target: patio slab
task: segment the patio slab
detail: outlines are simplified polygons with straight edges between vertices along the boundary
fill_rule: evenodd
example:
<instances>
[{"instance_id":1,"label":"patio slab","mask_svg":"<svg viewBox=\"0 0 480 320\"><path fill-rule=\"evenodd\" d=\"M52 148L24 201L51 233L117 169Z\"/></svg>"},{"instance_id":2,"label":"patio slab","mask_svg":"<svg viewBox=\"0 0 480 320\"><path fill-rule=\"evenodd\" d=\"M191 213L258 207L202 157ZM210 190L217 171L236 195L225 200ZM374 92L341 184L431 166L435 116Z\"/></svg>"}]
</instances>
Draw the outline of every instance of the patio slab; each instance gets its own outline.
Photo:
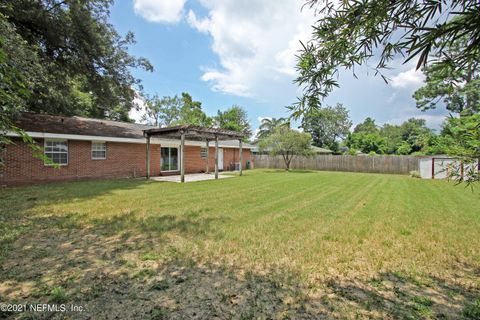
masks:
<instances>
[{"instance_id":1,"label":"patio slab","mask_svg":"<svg viewBox=\"0 0 480 320\"><path fill-rule=\"evenodd\" d=\"M209 174L203 173L199 173L195 174L185 174L185 182L192 182L208 180L215 180L215 176L214 173ZM150 179L155 181L166 182L173 182L180 183L180 175L172 175L170 176L163 176L151 177ZM234 176L220 173L218 177L220 179L228 178L232 178Z\"/></svg>"}]
</instances>

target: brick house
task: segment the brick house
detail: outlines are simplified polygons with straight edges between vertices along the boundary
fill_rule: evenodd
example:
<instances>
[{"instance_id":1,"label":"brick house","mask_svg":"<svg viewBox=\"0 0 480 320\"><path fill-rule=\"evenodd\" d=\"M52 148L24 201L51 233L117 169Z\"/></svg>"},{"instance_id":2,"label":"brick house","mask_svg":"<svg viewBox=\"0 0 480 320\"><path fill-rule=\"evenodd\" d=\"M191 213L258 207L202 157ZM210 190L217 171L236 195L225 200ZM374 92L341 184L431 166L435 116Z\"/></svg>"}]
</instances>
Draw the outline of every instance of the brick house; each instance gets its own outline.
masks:
<instances>
[{"instance_id":1,"label":"brick house","mask_svg":"<svg viewBox=\"0 0 480 320\"><path fill-rule=\"evenodd\" d=\"M14 143L6 146L2 156L4 164L0 169L0 185L15 185L56 181L119 177L145 177L146 173L147 146L144 131L155 127L140 124L78 117L69 117L24 113L16 122L16 126L26 131L43 149L44 154L60 166L52 166L35 157L31 148L27 145L14 133L8 133ZM150 142L150 176L179 174L180 140L152 138ZM185 173L205 172L207 163L205 142L185 140ZM219 141L219 156L218 160L219 170L234 170L239 167L239 141ZM243 169L251 167L251 146L243 143ZM208 154L209 171L214 171L215 161L214 147L210 147Z\"/></svg>"}]
</instances>

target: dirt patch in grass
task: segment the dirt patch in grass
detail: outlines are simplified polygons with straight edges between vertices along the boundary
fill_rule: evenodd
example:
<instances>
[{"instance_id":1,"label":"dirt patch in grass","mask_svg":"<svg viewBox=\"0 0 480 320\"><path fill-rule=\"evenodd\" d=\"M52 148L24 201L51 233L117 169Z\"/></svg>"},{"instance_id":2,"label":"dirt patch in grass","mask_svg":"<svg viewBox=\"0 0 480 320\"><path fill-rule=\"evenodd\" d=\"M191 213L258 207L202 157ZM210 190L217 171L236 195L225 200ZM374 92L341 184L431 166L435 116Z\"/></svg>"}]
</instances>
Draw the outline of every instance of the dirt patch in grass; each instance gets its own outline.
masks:
<instances>
[{"instance_id":1,"label":"dirt patch in grass","mask_svg":"<svg viewBox=\"0 0 480 320\"><path fill-rule=\"evenodd\" d=\"M154 251L161 243L144 236L136 236L126 233L113 236L106 235L94 229L78 230L47 228L29 234L14 242L1 267L0 274L0 301L23 303L60 303L82 305L87 311L68 315L77 319L213 319L276 319L361 318L396 319L473 318L478 312L475 306L479 293L475 285L469 286L469 274L474 280L478 275L478 269L465 266L461 278L454 279L431 276L416 278L397 272L382 273L367 281L340 277L308 284L300 280L300 276L288 271L278 269L253 272L237 267L227 266L217 263L202 263L195 258L178 254L175 249ZM22 318L31 316L37 319L63 318L66 314L48 313L29 314L3 313L3 317Z\"/></svg>"}]
</instances>

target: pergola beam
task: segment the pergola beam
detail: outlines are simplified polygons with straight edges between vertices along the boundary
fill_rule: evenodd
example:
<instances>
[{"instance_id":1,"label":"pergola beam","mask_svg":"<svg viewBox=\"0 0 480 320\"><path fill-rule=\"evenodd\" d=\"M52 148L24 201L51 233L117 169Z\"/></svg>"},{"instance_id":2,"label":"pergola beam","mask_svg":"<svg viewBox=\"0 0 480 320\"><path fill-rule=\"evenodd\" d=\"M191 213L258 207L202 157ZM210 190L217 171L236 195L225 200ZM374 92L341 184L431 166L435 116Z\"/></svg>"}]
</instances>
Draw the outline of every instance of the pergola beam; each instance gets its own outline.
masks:
<instances>
[{"instance_id":1,"label":"pergola beam","mask_svg":"<svg viewBox=\"0 0 480 320\"><path fill-rule=\"evenodd\" d=\"M206 141L207 151L206 172L209 173L209 141L215 141L215 179L218 179L219 169L219 140L239 140L240 144L240 176L243 169L242 164L243 160L242 139L244 138L244 134L238 132L215 128L207 128L190 125L181 125L177 126L164 128L155 128L143 130L144 135L147 139L147 155L146 164L147 178L150 178L150 141L151 137L170 139L181 140L180 151L180 168L181 182L184 182L185 178L185 139L200 141Z\"/></svg>"}]
</instances>

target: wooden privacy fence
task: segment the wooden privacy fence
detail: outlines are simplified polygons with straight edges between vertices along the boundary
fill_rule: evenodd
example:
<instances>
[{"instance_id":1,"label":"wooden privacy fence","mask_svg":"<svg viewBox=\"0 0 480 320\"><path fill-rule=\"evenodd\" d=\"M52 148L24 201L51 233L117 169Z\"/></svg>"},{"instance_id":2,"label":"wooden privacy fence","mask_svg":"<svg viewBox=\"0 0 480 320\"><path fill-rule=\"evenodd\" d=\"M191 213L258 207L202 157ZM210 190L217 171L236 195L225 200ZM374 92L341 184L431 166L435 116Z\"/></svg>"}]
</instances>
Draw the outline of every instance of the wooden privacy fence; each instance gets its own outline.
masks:
<instances>
[{"instance_id":1,"label":"wooden privacy fence","mask_svg":"<svg viewBox=\"0 0 480 320\"><path fill-rule=\"evenodd\" d=\"M419 158L411 156L362 156L340 155L317 155L308 157L295 156L291 162L290 169L297 169L335 171L361 172L370 173L381 173L404 174L408 174L412 171L419 170ZM268 155L253 155L254 168L272 168L285 169L284 159L280 156L273 157Z\"/></svg>"}]
</instances>

